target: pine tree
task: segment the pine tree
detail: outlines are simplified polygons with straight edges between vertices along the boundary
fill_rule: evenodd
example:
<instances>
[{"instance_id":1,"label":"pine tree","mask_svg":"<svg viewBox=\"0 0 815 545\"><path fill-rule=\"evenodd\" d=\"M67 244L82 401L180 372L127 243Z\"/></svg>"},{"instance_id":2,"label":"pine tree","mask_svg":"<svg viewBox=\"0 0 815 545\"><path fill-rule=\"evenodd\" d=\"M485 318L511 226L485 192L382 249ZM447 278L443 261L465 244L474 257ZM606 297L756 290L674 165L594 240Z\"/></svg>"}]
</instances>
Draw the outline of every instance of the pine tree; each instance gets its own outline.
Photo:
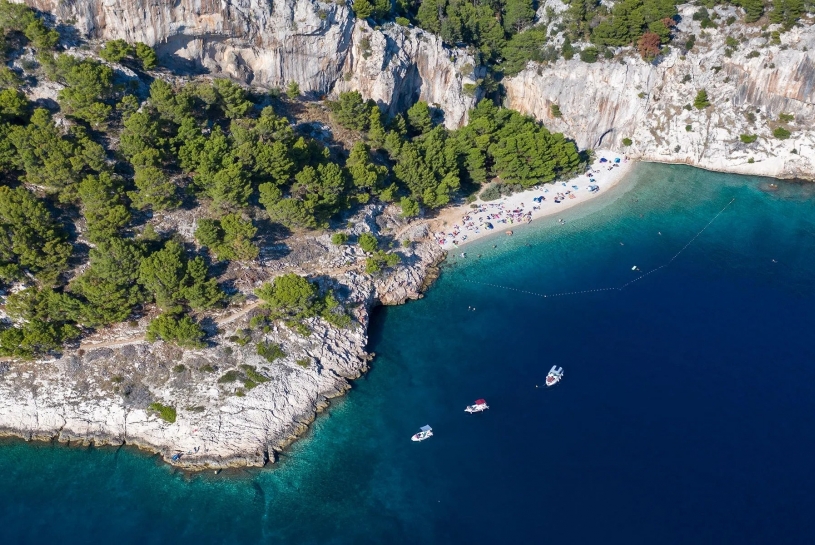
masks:
<instances>
[{"instance_id":1,"label":"pine tree","mask_svg":"<svg viewBox=\"0 0 815 545\"><path fill-rule=\"evenodd\" d=\"M373 14L374 10L374 5L368 0L354 0L352 5L354 12L359 19L366 19L370 18Z\"/></svg>"},{"instance_id":2,"label":"pine tree","mask_svg":"<svg viewBox=\"0 0 815 545\"><path fill-rule=\"evenodd\" d=\"M503 21L504 27L507 32L513 32L517 33L530 24L534 20L535 12L533 5L532 0L506 0L504 8L504 16Z\"/></svg>"},{"instance_id":3,"label":"pine tree","mask_svg":"<svg viewBox=\"0 0 815 545\"><path fill-rule=\"evenodd\" d=\"M407 112L408 123L412 132L415 134L423 134L431 130L433 126L432 116L428 104L423 101L417 101Z\"/></svg>"},{"instance_id":4,"label":"pine tree","mask_svg":"<svg viewBox=\"0 0 815 545\"><path fill-rule=\"evenodd\" d=\"M364 192L372 194L378 192L382 183L387 175L388 169L383 166L374 164L371 160L368 147L362 142L357 142L353 147L347 160L346 165L351 176L354 186Z\"/></svg>"},{"instance_id":5,"label":"pine tree","mask_svg":"<svg viewBox=\"0 0 815 545\"><path fill-rule=\"evenodd\" d=\"M86 219L88 240L94 243L100 243L117 237L119 230L128 224L131 218L130 212L122 203L122 185L108 173L102 173L97 176L87 176L79 185L78 192L82 205L82 213Z\"/></svg>"},{"instance_id":6,"label":"pine tree","mask_svg":"<svg viewBox=\"0 0 815 545\"><path fill-rule=\"evenodd\" d=\"M369 119L368 140L372 148L376 149L384 147L385 142L386 132L381 120L382 113L377 105L371 108Z\"/></svg>"}]
</instances>

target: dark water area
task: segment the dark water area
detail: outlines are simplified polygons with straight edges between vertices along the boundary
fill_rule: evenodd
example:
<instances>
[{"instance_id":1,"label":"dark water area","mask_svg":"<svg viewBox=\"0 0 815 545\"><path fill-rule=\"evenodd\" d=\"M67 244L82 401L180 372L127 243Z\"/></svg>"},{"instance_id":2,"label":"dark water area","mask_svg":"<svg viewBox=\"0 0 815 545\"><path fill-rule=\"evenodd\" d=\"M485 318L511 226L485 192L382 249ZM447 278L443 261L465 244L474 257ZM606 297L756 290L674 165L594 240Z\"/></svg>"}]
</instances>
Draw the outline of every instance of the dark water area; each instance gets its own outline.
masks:
<instances>
[{"instance_id":1,"label":"dark water area","mask_svg":"<svg viewBox=\"0 0 815 545\"><path fill-rule=\"evenodd\" d=\"M466 246L467 258L451 254L441 277L421 301L377 311L372 327L370 349L378 354L371 371L317 420L311 432L284 454L276 468L217 475L185 475L131 449L78 448L13 441L0 442L0 543L83 543L105 539L120 543L462 543L747 544L815 542L815 473L810 468L815 445L815 196L812 185L712 173L684 167L645 164L607 196L566 213L563 227L554 218ZM564 380L552 389L539 388L553 363L565 368ZM492 407L483 414L467 415L463 408L482 396ZM553 294L619 287L664 264L663 268L622 289L558 296ZM435 436L420 444L409 439L424 423L433 426Z\"/></svg>"}]
</instances>

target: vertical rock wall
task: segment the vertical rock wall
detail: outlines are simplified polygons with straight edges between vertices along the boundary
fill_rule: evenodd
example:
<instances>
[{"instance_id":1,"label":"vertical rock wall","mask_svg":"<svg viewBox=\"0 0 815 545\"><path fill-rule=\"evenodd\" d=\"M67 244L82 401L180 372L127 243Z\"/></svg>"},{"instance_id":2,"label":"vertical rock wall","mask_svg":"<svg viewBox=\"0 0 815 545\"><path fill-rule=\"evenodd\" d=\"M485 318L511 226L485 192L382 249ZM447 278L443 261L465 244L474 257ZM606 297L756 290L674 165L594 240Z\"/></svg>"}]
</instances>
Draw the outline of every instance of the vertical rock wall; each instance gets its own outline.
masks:
<instances>
[{"instance_id":1,"label":"vertical rock wall","mask_svg":"<svg viewBox=\"0 0 815 545\"><path fill-rule=\"evenodd\" d=\"M504 81L507 96L506 105L541 119L549 128L573 137L581 148L605 147L615 149L635 157L664 162L685 163L715 170L786 177L815 177L815 133L811 130L815 117L815 26L802 26L782 34L781 44L769 44L759 27L731 27L727 32L709 31L705 38L698 23L692 20L693 7L687 6L682 11L680 30L701 37L692 51L685 54L677 48L656 64L649 64L632 55L620 61L608 61L589 64L577 60L557 62L547 67L530 66L518 76ZM730 58L725 55L725 36L740 34L746 37ZM705 89L713 106L700 110L692 107L696 93ZM782 125L793 133L787 141L773 137L773 130ZM757 141L746 145L740 138L742 134L759 136ZM794 114L794 122L780 123L780 113ZM552 104L557 104L563 116L555 118L551 113ZM634 142L629 147L622 144L626 137Z\"/></svg>"},{"instance_id":2,"label":"vertical rock wall","mask_svg":"<svg viewBox=\"0 0 815 545\"><path fill-rule=\"evenodd\" d=\"M121 39L154 45L164 65L182 73L209 73L264 87L283 87L291 81L297 81L302 91L316 98L343 90L358 90L367 98L372 98L394 113L420 99L436 105L444 114L446 126L453 128L465 123L467 113L478 97L464 93L463 84L471 81L461 72L474 64L471 56L445 48L438 38L420 31L391 24L376 30L356 19L348 6L313 0L88 0L24 0L31 6L54 15L60 22L73 24L84 37L100 40Z\"/></svg>"}]
</instances>

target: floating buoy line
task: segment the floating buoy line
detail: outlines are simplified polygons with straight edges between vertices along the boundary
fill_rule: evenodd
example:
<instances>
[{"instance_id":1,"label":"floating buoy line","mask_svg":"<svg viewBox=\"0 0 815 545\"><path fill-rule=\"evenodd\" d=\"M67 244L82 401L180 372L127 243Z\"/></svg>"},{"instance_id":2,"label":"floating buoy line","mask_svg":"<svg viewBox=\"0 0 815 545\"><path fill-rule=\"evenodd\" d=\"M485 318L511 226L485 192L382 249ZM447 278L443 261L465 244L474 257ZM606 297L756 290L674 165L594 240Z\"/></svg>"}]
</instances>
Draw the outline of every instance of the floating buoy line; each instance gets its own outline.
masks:
<instances>
[{"instance_id":1,"label":"floating buoy line","mask_svg":"<svg viewBox=\"0 0 815 545\"><path fill-rule=\"evenodd\" d=\"M699 231L672 257L665 263L633 279L618 287L611 287L572 291L547 294L480 281L468 279L462 279L463 281L517 292L544 298L550 298L574 295L593 293L612 291L620 291L646 277L668 266L672 263L714 222L736 199L733 198ZM636 266L631 269L638 271L641 270Z\"/></svg>"}]
</instances>

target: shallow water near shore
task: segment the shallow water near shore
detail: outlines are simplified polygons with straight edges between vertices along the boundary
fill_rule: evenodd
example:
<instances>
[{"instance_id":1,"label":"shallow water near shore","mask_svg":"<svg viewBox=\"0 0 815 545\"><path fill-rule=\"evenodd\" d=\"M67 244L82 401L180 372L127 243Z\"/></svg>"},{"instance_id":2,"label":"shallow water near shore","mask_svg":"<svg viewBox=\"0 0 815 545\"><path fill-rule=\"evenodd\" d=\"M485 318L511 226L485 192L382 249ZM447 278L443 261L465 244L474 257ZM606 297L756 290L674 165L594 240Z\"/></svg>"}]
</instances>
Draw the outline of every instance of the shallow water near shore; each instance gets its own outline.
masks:
<instances>
[{"instance_id":1,"label":"shallow water near shore","mask_svg":"<svg viewBox=\"0 0 815 545\"><path fill-rule=\"evenodd\" d=\"M0 543L83 543L105 539L120 543L605 543L812 543L815 536L815 476L810 467L815 444L815 352L811 333L815 324L815 186L712 173L685 167L643 164L614 192L564 214L565 226L546 219L515 232L474 242L448 260L441 277L420 302L378 310L372 325L370 349L378 354L371 371L316 421L310 433L284 453L277 468L187 476L131 449L79 448L14 441L0 441ZM538 388L553 363L565 367L564 381L552 389ZM552 297L560 293L619 287L665 263L671 263L623 289ZM435 437L418 445L408 440L424 423L433 426ZM492 407L484 414L467 415L463 407L482 396ZM720 215L673 260L669 261L723 209Z\"/></svg>"}]
</instances>

